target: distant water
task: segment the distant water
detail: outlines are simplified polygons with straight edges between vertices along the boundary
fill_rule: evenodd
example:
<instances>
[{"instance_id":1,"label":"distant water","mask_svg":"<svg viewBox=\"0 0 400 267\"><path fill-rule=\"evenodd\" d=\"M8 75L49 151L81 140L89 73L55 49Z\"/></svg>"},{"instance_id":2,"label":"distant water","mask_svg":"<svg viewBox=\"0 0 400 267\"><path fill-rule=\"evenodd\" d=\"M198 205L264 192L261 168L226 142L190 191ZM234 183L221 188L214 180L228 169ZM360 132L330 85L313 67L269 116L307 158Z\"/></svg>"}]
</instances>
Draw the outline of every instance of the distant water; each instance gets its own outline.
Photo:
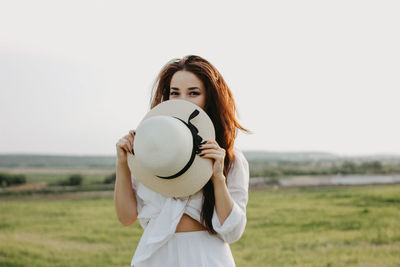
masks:
<instances>
[{"instance_id":1,"label":"distant water","mask_svg":"<svg viewBox=\"0 0 400 267\"><path fill-rule=\"evenodd\" d=\"M344 176L302 176L284 177L279 179L279 185L283 187L298 186L304 186L343 185L354 185L377 184L383 184L400 183L400 175L348 175ZM268 180L268 178L260 177L251 178L251 184L261 184Z\"/></svg>"},{"instance_id":2,"label":"distant water","mask_svg":"<svg viewBox=\"0 0 400 267\"><path fill-rule=\"evenodd\" d=\"M400 176L350 176L342 177L344 176L340 177L335 177L329 178L329 182L336 185L344 184L348 185L357 184L361 184L382 183L391 183L400 182Z\"/></svg>"}]
</instances>

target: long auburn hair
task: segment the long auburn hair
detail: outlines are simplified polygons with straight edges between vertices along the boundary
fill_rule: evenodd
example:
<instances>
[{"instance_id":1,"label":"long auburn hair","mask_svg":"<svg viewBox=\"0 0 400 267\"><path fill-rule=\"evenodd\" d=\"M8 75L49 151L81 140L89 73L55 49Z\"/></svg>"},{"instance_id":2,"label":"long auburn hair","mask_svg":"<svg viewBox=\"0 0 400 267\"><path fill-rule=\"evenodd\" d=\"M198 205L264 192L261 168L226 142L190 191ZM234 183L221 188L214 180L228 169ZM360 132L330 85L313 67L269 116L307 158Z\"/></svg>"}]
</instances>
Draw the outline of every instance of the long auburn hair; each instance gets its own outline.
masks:
<instances>
[{"instance_id":1,"label":"long auburn hair","mask_svg":"<svg viewBox=\"0 0 400 267\"><path fill-rule=\"evenodd\" d=\"M226 178L234 158L233 148L238 128L239 129L246 132L250 132L240 125L236 119L237 109L231 91L221 75L213 65L205 59L199 56L193 55L188 55L181 59L172 59L162 68L153 85L151 101L151 108L168 99L170 94L170 85L173 75L178 71L188 71L193 73L203 82L206 93L206 101L204 109L212 121L214 125L216 133L216 141L220 147L225 149L226 153L224 161L224 168L223 172ZM215 204L214 191L211 178L203 188L203 193L204 199L201 212L201 221L209 233L216 234L212 224L212 218Z\"/></svg>"}]
</instances>

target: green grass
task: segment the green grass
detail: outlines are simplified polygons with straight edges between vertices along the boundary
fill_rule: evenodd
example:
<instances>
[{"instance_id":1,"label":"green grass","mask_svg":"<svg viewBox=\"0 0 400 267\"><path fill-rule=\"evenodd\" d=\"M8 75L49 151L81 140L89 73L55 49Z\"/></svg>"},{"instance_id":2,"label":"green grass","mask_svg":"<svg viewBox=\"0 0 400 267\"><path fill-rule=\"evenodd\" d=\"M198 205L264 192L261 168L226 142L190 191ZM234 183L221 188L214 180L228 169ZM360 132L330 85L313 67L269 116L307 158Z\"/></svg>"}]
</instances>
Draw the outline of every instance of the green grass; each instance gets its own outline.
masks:
<instances>
[{"instance_id":1,"label":"green grass","mask_svg":"<svg viewBox=\"0 0 400 267\"><path fill-rule=\"evenodd\" d=\"M400 185L392 186L345 187L309 189L292 189L272 191L251 191L248 207L248 221L245 233L239 241L230 245L238 267L240 266L400 266ZM0 200L0 266L128 266L142 232L138 223L127 227L120 224L116 217L112 197L65 200Z\"/></svg>"}]
</instances>

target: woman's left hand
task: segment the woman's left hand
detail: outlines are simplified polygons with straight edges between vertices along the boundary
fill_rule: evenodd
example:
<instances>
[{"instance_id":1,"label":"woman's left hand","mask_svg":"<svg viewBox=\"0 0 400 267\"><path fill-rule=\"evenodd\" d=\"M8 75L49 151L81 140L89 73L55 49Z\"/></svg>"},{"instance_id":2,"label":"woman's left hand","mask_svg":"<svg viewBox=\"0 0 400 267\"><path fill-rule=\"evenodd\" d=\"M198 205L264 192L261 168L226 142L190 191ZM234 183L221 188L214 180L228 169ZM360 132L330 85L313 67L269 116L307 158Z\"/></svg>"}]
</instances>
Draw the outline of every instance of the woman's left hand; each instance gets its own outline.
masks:
<instances>
[{"instance_id":1,"label":"woman's left hand","mask_svg":"<svg viewBox=\"0 0 400 267\"><path fill-rule=\"evenodd\" d=\"M224 168L225 150L226 149L221 148L216 141L209 140L204 144L199 146L202 151L198 154L203 158L209 158L214 159L213 168L213 175L211 179L214 183L215 179L216 179L225 181L225 177L223 173Z\"/></svg>"}]
</instances>

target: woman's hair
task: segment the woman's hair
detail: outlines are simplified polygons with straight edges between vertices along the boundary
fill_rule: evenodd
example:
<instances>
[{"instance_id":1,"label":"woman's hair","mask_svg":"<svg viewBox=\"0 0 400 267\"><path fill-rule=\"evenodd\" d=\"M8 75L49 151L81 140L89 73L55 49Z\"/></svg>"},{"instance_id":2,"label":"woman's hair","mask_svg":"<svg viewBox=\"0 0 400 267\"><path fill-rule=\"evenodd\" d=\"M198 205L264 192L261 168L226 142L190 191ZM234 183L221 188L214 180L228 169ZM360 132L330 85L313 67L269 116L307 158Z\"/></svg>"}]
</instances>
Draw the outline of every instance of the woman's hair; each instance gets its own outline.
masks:
<instances>
[{"instance_id":1,"label":"woman's hair","mask_svg":"<svg viewBox=\"0 0 400 267\"><path fill-rule=\"evenodd\" d=\"M228 86L219 72L211 63L199 56L189 55L181 59L174 59L168 62L162 69L156 79L153 88L151 102L151 108L168 99L170 95L170 85L173 75L178 71L188 71L194 74L203 82L206 93L206 101L204 109L213 122L216 133L216 141L226 152L223 172L226 178L234 158L233 147L238 128L239 129L246 132L250 132L241 126L238 122L235 116L237 112L235 103L231 92ZM214 191L211 178L203 188L204 200L201 213L201 220L210 233L215 234L212 224L212 218L215 204Z\"/></svg>"}]
</instances>

